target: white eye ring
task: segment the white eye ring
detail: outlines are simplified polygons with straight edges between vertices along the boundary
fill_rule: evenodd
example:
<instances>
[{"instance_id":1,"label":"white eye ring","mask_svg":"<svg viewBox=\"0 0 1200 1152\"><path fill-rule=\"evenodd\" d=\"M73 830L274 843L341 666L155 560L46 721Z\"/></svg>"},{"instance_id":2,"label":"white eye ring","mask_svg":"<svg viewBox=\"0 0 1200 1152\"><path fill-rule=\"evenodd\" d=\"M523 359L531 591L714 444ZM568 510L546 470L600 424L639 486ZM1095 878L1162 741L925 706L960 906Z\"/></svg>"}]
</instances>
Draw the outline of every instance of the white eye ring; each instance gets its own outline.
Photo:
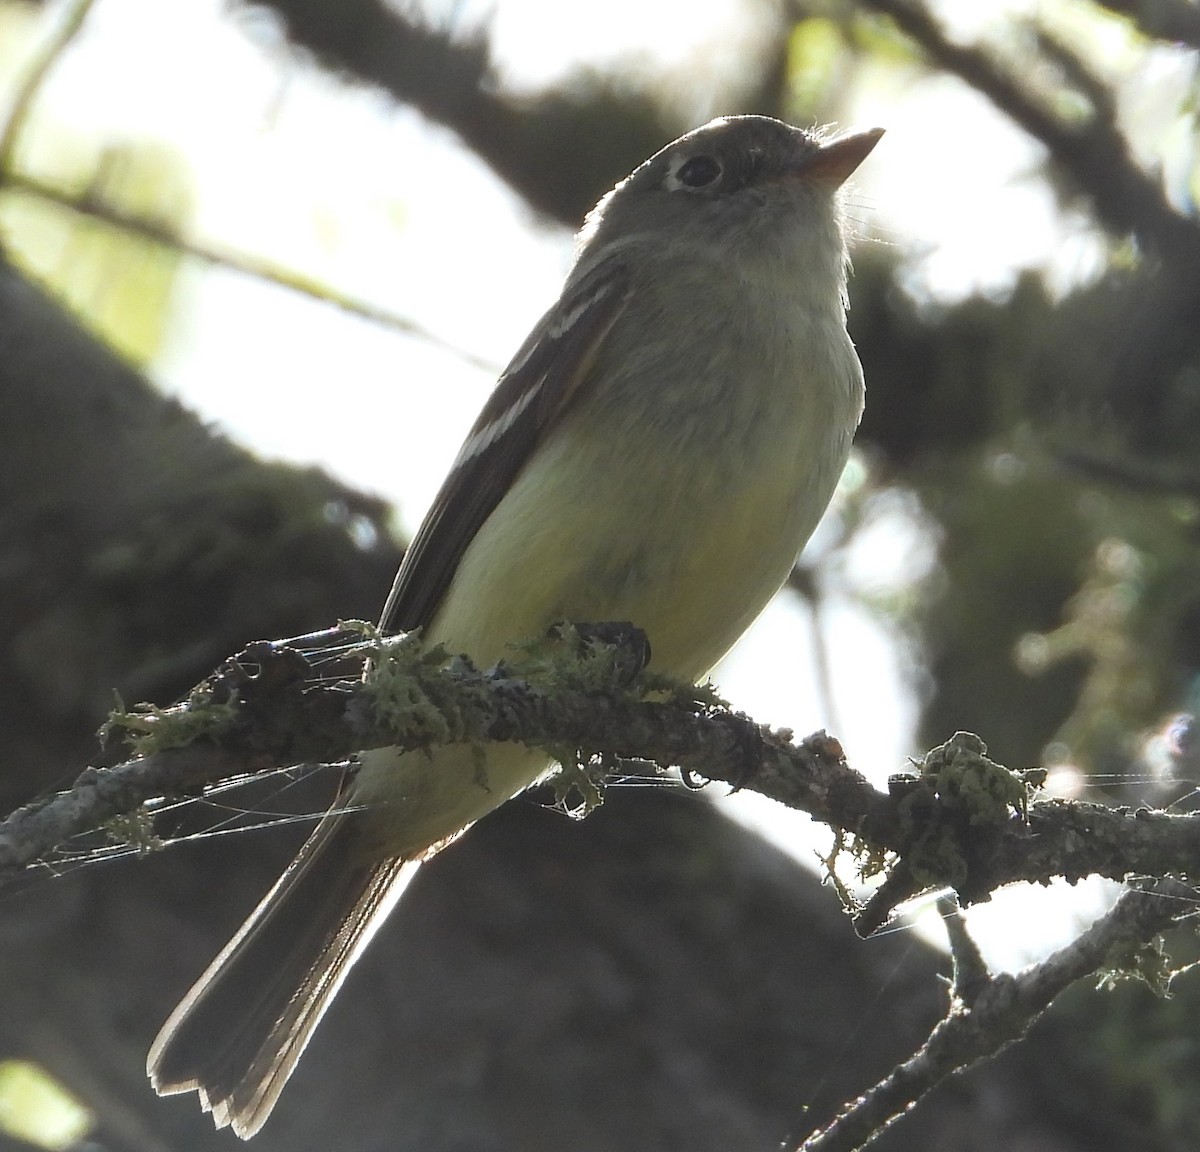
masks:
<instances>
[{"instance_id":1,"label":"white eye ring","mask_svg":"<svg viewBox=\"0 0 1200 1152\"><path fill-rule=\"evenodd\" d=\"M721 179L724 171L723 166L717 157L707 153L679 156L672 165L666 181L666 187L670 190L697 191L711 186Z\"/></svg>"}]
</instances>

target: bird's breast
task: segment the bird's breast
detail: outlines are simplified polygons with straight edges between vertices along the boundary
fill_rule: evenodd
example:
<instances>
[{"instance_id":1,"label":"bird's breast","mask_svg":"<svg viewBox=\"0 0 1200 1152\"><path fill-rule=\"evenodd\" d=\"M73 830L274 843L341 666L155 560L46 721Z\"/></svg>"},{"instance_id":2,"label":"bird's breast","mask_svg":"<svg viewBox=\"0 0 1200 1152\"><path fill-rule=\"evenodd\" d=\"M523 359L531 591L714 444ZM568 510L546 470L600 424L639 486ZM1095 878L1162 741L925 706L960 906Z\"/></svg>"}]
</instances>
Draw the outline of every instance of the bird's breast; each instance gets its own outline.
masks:
<instances>
[{"instance_id":1,"label":"bird's breast","mask_svg":"<svg viewBox=\"0 0 1200 1152\"><path fill-rule=\"evenodd\" d=\"M788 575L797 554L815 527L840 477L861 405L861 373L843 328L824 347L842 352L823 363L789 349L772 364L756 363L745 344L703 361L682 357L656 366L660 375L640 378L648 394L615 403L612 395L589 396L541 445L465 554L430 637L487 663L503 655L503 643L534 637L555 621L630 620L649 634L654 669L690 680L704 675L754 619Z\"/></svg>"}]
</instances>

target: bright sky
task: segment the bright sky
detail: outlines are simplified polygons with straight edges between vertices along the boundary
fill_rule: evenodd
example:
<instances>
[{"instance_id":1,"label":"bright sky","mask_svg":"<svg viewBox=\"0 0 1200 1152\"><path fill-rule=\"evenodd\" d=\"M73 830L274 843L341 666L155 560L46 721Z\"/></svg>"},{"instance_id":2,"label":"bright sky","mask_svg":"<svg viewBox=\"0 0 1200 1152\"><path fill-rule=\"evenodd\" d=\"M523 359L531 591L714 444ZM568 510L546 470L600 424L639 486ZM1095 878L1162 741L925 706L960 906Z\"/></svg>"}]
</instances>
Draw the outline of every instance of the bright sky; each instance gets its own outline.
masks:
<instances>
[{"instance_id":1,"label":"bright sky","mask_svg":"<svg viewBox=\"0 0 1200 1152\"><path fill-rule=\"evenodd\" d=\"M538 224L509 191L447 132L365 90L345 88L278 51L278 32L263 13L242 8L232 20L222 0L98 0L82 34L49 81L20 159L33 172L59 178L87 169L102 143L155 139L175 149L194 189L193 234L223 247L264 257L426 326L454 345L501 366L557 292L569 258L569 235ZM230 272L193 271L184 280L170 342L156 370L163 384L198 412L266 455L322 465L351 483L394 500L406 529L415 527L493 379L444 351ZM845 123L889 130L858 180L853 212L867 233L906 253L912 292L949 300L977 290L1002 293L1024 267L1046 266L1061 285L1086 277L1097 267L1098 245L1078 221L1064 220L1033 170L1038 151L985 103L953 82L879 73L852 92ZM611 0L599 7L544 0L438 0L430 10L466 23L487 20L504 79L516 87L536 88L571 67L623 60L675 77L674 96L697 122L723 110L710 102L736 81L738 63L763 37L744 0ZM844 595L834 593L822 609L837 718L829 716L816 684L811 623L794 603L777 601L717 675L724 693L758 718L805 732L827 724L845 738L853 762L879 778L904 765L915 713L902 646ZM906 515L895 514L851 558L850 577L874 581L907 578L891 561L929 548ZM793 645L790 675L765 682L760 670L784 637ZM815 844L795 820L772 826L773 834L810 859ZM992 960L1012 966L1024 956L998 942ZM1069 933L1072 919L1054 902L1045 914ZM760 818L766 805L745 797L737 809ZM1163 60L1159 88L1178 77ZM10 66L14 43L0 49L0 65Z\"/></svg>"}]
</instances>

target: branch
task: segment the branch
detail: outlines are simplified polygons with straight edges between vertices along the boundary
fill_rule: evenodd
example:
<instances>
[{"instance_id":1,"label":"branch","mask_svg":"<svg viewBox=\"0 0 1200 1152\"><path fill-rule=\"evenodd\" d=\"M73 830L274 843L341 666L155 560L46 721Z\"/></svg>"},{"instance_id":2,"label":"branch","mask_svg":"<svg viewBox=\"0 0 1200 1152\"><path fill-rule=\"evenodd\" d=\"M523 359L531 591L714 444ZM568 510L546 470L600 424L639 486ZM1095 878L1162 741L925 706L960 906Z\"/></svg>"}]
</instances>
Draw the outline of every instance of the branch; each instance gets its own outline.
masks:
<instances>
[{"instance_id":1,"label":"branch","mask_svg":"<svg viewBox=\"0 0 1200 1152\"><path fill-rule=\"evenodd\" d=\"M14 161L17 146L41 87L54 66L81 29L95 0L76 0L55 33L43 47L13 96L11 110L0 131L0 186L19 191L215 267L225 268L334 306L347 313L419 339L492 374L499 367L452 344L416 322L334 289L313 278L259 258L187 239L169 227L128 212L92 194L77 197L59 187L18 171Z\"/></svg>"},{"instance_id":2,"label":"branch","mask_svg":"<svg viewBox=\"0 0 1200 1152\"><path fill-rule=\"evenodd\" d=\"M1200 499L1200 473L1193 459L1186 458L1179 462L1160 456L1120 456L1085 447L1070 446L1052 447L1053 459L1089 479L1119 486L1132 492L1154 496L1166 495L1170 497Z\"/></svg>"},{"instance_id":3,"label":"branch","mask_svg":"<svg viewBox=\"0 0 1200 1152\"><path fill-rule=\"evenodd\" d=\"M685 128L651 83L639 84L628 76L608 77L594 71L575 74L557 88L539 93L509 93L494 67L486 34L474 29L454 29L454 14L437 24L419 15L415 7L381 0L357 0L352 4L331 4L324 0L262 0L279 17L289 42L316 56L323 65L376 86L452 131L537 211L575 228L603 191Z\"/></svg>"},{"instance_id":4,"label":"branch","mask_svg":"<svg viewBox=\"0 0 1200 1152\"><path fill-rule=\"evenodd\" d=\"M164 796L194 795L199 787L296 763L336 763L359 751L393 745L413 750L466 741L519 741L561 754L573 749L581 761L597 756L647 759L711 779L754 780L755 789L835 823L861 819L882 796L842 762L840 746L822 737L794 745L789 731L774 733L695 694L665 703L639 699L642 686L630 687L630 670L638 661L638 642L583 651L574 644L513 674L503 666L482 673L462 659L427 653L411 640L357 643L336 652L344 661L373 661L367 680L315 678L333 640L344 639L346 633L328 633L319 648L304 651L287 642L254 644L224 665L174 709L128 712L109 721L107 744L132 738L142 753L111 768L88 768L68 791L18 810L0 825L0 881L8 880L73 836L96 830L114 817L136 813L143 803Z\"/></svg>"},{"instance_id":5,"label":"branch","mask_svg":"<svg viewBox=\"0 0 1200 1152\"><path fill-rule=\"evenodd\" d=\"M862 1096L848 1105L828 1126L810 1135L799 1152L852 1152L867 1145L947 1077L993 1055L1021 1037L1067 986L1111 964L1114 954L1134 949L1166 930L1181 917L1195 915L1196 891L1175 880L1158 880L1124 893L1110 912L1058 952L1015 975L992 976L984 970L954 912L950 927L955 957L955 977L949 1008L920 1050Z\"/></svg>"},{"instance_id":6,"label":"branch","mask_svg":"<svg viewBox=\"0 0 1200 1152\"><path fill-rule=\"evenodd\" d=\"M1194 48L1200 48L1200 7L1188 0L1095 0L1101 6L1132 20L1144 35L1157 39L1188 44Z\"/></svg>"},{"instance_id":7,"label":"branch","mask_svg":"<svg viewBox=\"0 0 1200 1152\"><path fill-rule=\"evenodd\" d=\"M581 764L636 758L760 793L829 825L870 874L890 869L890 879L859 920L864 935L883 921L897 904L926 888L953 887L964 905L981 900L1006 883L1064 878L1185 875L1200 872L1200 816L1114 809L1075 801L1029 801L1027 780L988 759L980 739L962 732L926 756L915 774L895 777L882 793L846 763L840 744L821 731L797 743L789 730L772 730L726 707L705 690L671 686L641 673L645 642L627 626L563 627L549 643L484 672L462 658L422 650L413 637L386 639L343 630L287 641L256 643L224 664L174 709L138 709L112 718L106 730L106 758L132 743L138 754L111 768L88 768L69 791L19 810L0 826L0 880L8 879L68 840L164 796L194 796L200 787L294 764L345 762L356 752L385 745L424 750L444 743L518 741Z\"/></svg>"},{"instance_id":8,"label":"branch","mask_svg":"<svg viewBox=\"0 0 1200 1152\"><path fill-rule=\"evenodd\" d=\"M490 373L497 373L497 365L457 346L416 322L356 297L334 290L317 279L260 258L187 238L169 227L126 211L93 195L76 196L61 188L24 173L0 168L0 186L24 193L210 265L236 272L338 308L347 313L421 340Z\"/></svg>"},{"instance_id":9,"label":"branch","mask_svg":"<svg viewBox=\"0 0 1200 1152\"><path fill-rule=\"evenodd\" d=\"M1196 894L1173 876L1200 872L1200 817L1124 811L1065 801L1029 802L1030 781L988 759L979 738L961 732L923 758L916 772L893 778L886 793L875 789L846 763L840 744L822 731L796 743L785 730L773 731L731 711L706 689L672 685L643 671L648 657L645 636L628 625L561 626L549 638L515 653L513 663L482 671L411 636L383 639L363 624L292 640L256 643L226 662L173 709L140 708L113 716L103 732L104 759L132 746L135 755L112 767L89 767L69 791L17 811L0 825L0 882L10 881L32 863L51 860L54 847L131 815L135 822L153 814L156 800L201 795L204 787L287 765L340 762L357 751L390 745L424 750L444 743L521 741L565 762L562 792L596 787L588 763L598 763L602 773L623 757L679 766L686 779L701 776L747 787L826 822L838 834L836 851L852 850L865 873L889 871L888 879L860 918L859 928L868 931L911 893L932 887L954 887L964 904L1015 880L1073 879L1096 872L1117 879L1140 873L1160 878L1126 894L1111 912L1065 949L1016 976L991 976L960 923L950 921L956 963L953 995L946 1015L917 1053L802 1145L805 1152L860 1149L941 1081L1018 1039L1067 985L1102 967L1117 947L1129 952L1192 911ZM130 826L128 818L109 826L110 835Z\"/></svg>"},{"instance_id":10,"label":"branch","mask_svg":"<svg viewBox=\"0 0 1200 1152\"><path fill-rule=\"evenodd\" d=\"M96 0L74 0L58 28L39 52L13 95L9 115L0 132L0 175L12 168L12 159L19 139L43 83L62 55L81 29Z\"/></svg>"},{"instance_id":11,"label":"branch","mask_svg":"<svg viewBox=\"0 0 1200 1152\"><path fill-rule=\"evenodd\" d=\"M914 0L863 0L865 7L887 16L922 48L931 61L989 98L993 104L1047 148L1054 162L1067 171L1090 198L1101 221L1117 234L1135 233L1150 245L1163 262L1184 273L1200 261L1200 228L1174 210L1165 197L1157 176L1143 171L1134 160L1117 125L1111 100L1094 99L1101 87L1082 62L1067 46L1057 41L1049 55L1089 110L1086 116L1058 112L1038 96L1027 80L1032 63L1023 59L1019 73L1008 68L992 54L978 47L953 42L928 11ZM1044 52L1049 39L1044 34L1038 38Z\"/></svg>"}]
</instances>

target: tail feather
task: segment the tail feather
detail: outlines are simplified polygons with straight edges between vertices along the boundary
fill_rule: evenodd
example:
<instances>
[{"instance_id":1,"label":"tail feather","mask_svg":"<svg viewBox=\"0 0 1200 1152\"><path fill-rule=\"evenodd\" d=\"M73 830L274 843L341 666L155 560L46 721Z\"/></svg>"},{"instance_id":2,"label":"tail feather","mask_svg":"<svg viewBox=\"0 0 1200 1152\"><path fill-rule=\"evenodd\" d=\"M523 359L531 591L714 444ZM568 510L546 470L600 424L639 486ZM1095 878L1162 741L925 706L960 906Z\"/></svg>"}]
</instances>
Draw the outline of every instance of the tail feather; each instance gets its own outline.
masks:
<instances>
[{"instance_id":1,"label":"tail feather","mask_svg":"<svg viewBox=\"0 0 1200 1152\"><path fill-rule=\"evenodd\" d=\"M420 866L417 859L362 860L354 813L342 811L327 814L292 864L170 1016L151 1048L146 1065L154 1088L161 1095L195 1091L219 1127L231 1126L237 1135L248 1139L263 1125L312 1034L347 973Z\"/></svg>"}]
</instances>

